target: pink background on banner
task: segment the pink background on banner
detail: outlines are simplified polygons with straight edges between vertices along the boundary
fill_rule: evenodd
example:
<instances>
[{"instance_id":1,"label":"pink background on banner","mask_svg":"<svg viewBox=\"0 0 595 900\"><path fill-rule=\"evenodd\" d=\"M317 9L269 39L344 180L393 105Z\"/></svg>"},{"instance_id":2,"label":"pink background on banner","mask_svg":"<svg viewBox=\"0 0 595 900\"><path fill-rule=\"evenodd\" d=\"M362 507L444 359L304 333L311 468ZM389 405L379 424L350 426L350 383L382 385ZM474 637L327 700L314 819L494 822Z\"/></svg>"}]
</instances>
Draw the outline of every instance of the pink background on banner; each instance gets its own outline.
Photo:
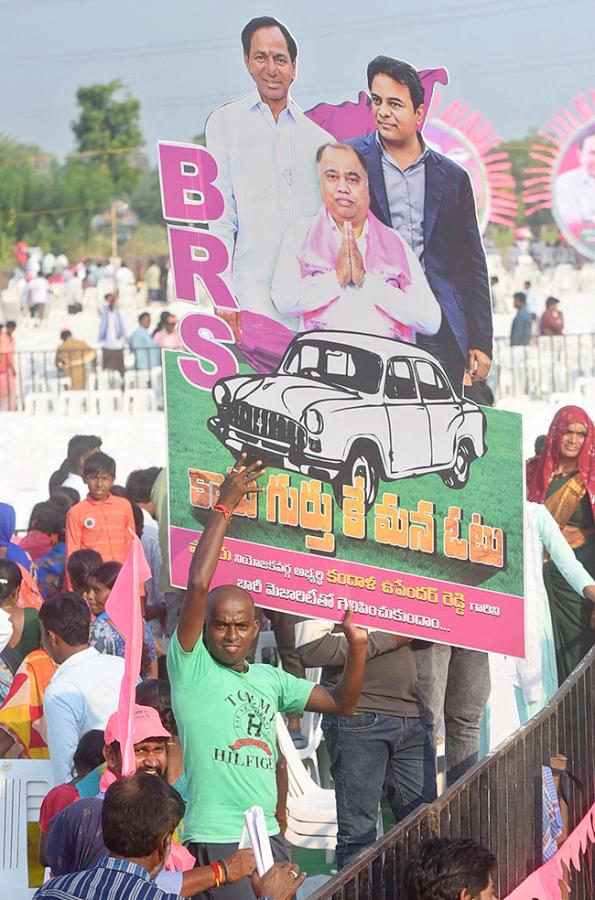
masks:
<instances>
[{"instance_id":1,"label":"pink background on banner","mask_svg":"<svg viewBox=\"0 0 595 900\"><path fill-rule=\"evenodd\" d=\"M449 644L522 657L524 653L523 600L512 595L404 573L372 566L271 547L228 538L223 546L231 555L231 560L219 560L213 586L228 583L236 584L238 579L262 583L262 594L250 589L257 605L307 617L341 621L344 615L344 607L336 604L339 597L376 606L379 611L383 607L439 622L439 626L409 621L403 621L357 612L356 622L376 629ZM182 588L186 586L191 557L190 544L200 538L200 533L172 526L170 532L171 584ZM435 603L382 593L381 581L401 579L405 588L427 587L438 589L440 601ZM334 595L334 607L266 595L265 590L267 582L281 589L301 590L305 594ZM374 590L327 582L327 572L332 569L345 574L366 578L375 577L378 584ZM233 561L236 553L267 563L272 561L282 566L292 566L289 578L282 572ZM466 607L463 615L458 615L453 607L442 605L442 591L463 593ZM294 567L322 572L324 576L321 585L294 574ZM495 615L470 609L472 604L499 608L500 614Z\"/></svg>"}]
</instances>

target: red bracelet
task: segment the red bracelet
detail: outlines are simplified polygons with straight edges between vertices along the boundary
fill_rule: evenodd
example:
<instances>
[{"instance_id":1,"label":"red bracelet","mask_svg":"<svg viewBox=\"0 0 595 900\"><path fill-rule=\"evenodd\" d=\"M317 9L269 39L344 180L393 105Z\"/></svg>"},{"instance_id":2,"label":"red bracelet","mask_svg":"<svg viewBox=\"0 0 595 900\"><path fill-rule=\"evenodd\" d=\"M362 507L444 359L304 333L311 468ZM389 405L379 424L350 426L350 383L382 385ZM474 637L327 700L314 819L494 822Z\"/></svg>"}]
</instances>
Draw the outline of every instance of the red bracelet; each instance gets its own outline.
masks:
<instances>
[{"instance_id":1,"label":"red bracelet","mask_svg":"<svg viewBox=\"0 0 595 900\"><path fill-rule=\"evenodd\" d=\"M213 511L217 511L222 513L227 521L230 521L232 517L232 511L225 505L221 503L217 503L213 508Z\"/></svg>"},{"instance_id":2,"label":"red bracelet","mask_svg":"<svg viewBox=\"0 0 595 900\"><path fill-rule=\"evenodd\" d=\"M222 881L222 871L221 867L218 862L210 863L215 879L215 887L217 888L221 885Z\"/></svg>"}]
</instances>

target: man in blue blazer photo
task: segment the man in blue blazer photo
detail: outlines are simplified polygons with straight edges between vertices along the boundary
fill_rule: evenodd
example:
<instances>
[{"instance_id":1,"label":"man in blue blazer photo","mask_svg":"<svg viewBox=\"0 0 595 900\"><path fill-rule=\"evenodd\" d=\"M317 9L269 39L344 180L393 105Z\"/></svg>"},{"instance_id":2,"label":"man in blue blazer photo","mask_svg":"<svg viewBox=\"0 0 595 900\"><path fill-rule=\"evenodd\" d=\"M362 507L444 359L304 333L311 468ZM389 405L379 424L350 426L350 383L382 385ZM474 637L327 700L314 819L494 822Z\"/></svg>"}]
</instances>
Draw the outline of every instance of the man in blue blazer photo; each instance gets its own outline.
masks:
<instances>
[{"instance_id":1,"label":"man in blue blazer photo","mask_svg":"<svg viewBox=\"0 0 595 900\"><path fill-rule=\"evenodd\" d=\"M379 55L368 66L367 75L376 132L349 141L366 158L372 212L387 226L397 230L417 254L442 311L442 325L435 336L418 336L417 341L443 363L457 392L461 392L465 370L473 380L484 380L489 373L492 353L492 314L488 274L470 179L465 170L443 155L426 146L419 131L424 115L424 90L417 71L407 63ZM451 784L478 760L480 720L491 689L487 653L438 644L416 651L417 695L435 732L444 716L445 728L447 783Z\"/></svg>"},{"instance_id":2,"label":"man in blue blazer photo","mask_svg":"<svg viewBox=\"0 0 595 900\"><path fill-rule=\"evenodd\" d=\"M420 336L417 342L439 359L447 370L457 391L461 390L465 370L475 380L485 380L490 368L492 353L492 313L486 260L478 225L471 181L466 171L450 159L426 146L419 131L424 113L424 89L417 71L409 63L379 55L368 65L367 76L376 131L349 141L365 158L368 170L372 212L386 225L398 231L418 256L442 311L442 324L436 336Z\"/></svg>"}]
</instances>

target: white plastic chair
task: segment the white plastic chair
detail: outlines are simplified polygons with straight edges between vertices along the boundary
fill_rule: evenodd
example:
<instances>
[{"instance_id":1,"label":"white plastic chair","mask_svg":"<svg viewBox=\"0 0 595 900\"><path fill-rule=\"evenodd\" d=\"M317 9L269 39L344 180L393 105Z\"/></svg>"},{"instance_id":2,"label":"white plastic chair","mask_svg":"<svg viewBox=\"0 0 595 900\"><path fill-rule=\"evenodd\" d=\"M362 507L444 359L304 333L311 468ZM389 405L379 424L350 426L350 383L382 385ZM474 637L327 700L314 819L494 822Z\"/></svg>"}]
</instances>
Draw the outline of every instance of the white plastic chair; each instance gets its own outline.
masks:
<instances>
[{"instance_id":1,"label":"white plastic chair","mask_svg":"<svg viewBox=\"0 0 595 900\"><path fill-rule=\"evenodd\" d=\"M156 407L156 400L154 392L151 388L133 388L124 392L123 399L124 409L128 412L133 414L138 413L143 413L147 411L153 411Z\"/></svg>"},{"instance_id":2,"label":"white plastic chair","mask_svg":"<svg viewBox=\"0 0 595 900\"><path fill-rule=\"evenodd\" d=\"M57 395L53 392L32 392L27 394L24 400L24 412L29 415L40 415L50 413L55 410Z\"/></svg>"},{"instance_id":3,"label":"white plastic chair","mask_svg":"<svg viewBox=\"0 0 595 900\"><path fill-rule=\"evenodd\" d=\"M574 389L577 394L581 394L590 399L595 399L595 378L587 377L580 378L577 378L574 384Z\"/></svg>"},{"instance_id":4,"label":"white plastic chair","mask_svg":"<svg viewBox=\"0 0 595 900\"><path fill-rule=\"evenodd\" d=\"M312 770L312 775L315 782L319 785L321 783L317 753L318 748L322 739L322 714L305 711L301 719L301 731L306 739L306 747L297 750L299 757L304 762L309 760ZM320 682L322 671L321 667L315 668L306 668L304 677L316 684Z\"/></svg>"},{"instance_id":5,"label":"white plastic chair","mask_svg":"<svg viewBox=\"0 0 595 900\"><path fill-rule=\"evenodd\" d=\"M58 393L61 393L72 389L72 381L71 377L63 376L59 376L49 382L50 389Z\"/></svg>"},{"instance_id":6,"label":"white plastic chair","mask_svg":"<svg viewBox=\"0 0 595 900\"><path fill-rule=\"evenodd\" d=\"M91 394L92 398L96 406L98 415L110 415L115 412L122 410L123 406L122 391L119 389L98 389Z\"/></svg>"},{"instance_id":7,"label":"white plastic chair","mask_svg":"<svg viewBox=\"0 0 595 900\"><path fill-rule=\"evenodd\" d=\"M50 760L19 760L5 759L0 761L0 821L4 822L4 827L0 832L0 895L11 900L24 900L33 896L37 889L29 887L27 823L38 822L40 806L46 794L54 784Z\"/></svg>"},{"instance_id":8,"label":"white plastic chair","mask_svg":"<svg viewBox=\"0 0 595 900\"><path fill-rule=\"evenodd\" d=\"M122 377L118 371L102 369L89 374L88 385L90 390L105 391L121 388L123 383Z\"/></svg>"},{"instance_id":9,"label":"white plastic chair","mask_svg":"<svg viewBox=\"0 0 595 900\"><path fill-rule=\"evenodd\" d=\"M334 790L324 789L317 785L308 773L294 745L282 716L277 713L276 720L277 737L280 749L287 762L288 782L287 815L288 826L286 836L292 845L312 849L322 849L328 852L333 852L336 845L337 823L335 796Z\"/></svg>"},{"instance_id":10,"label":"white plastic chair","mask_svg":"<svg viewBox=\"0 0 595 900\"><path fill-rule=\"evenodd\" d=\"M124 387L125 391L130 391L136 389L150 388L151 384L151 371L147 369L127 369L124 374Z\"/></svg>"},{"instance_id":11,"label":"white plastic chair","mask_svg":"<svg viewBox=\"0 0 595 900\"><path fill-rule=\"evenodd\" d=\"M94 395L90 392L83 390L73 390L61 392L57 396L57 403L59 414L64 417L86 413L92 411L92 401L91 399Z\"/></svg>"},{"instance_id":12,"label":"white plastic chair","mask_svg":"<svg viewBox=\"0 0 595 900\"><path fill-rule=\"evenodd\" d=\"M258 636L254 659L256 663L263 663L262 652L265 649L273 649L276 651L277 667L281 667L281 661L278 653L276 639L274 632L272 630L266 631L261 629Z\"/></svg>"}]
</instances>

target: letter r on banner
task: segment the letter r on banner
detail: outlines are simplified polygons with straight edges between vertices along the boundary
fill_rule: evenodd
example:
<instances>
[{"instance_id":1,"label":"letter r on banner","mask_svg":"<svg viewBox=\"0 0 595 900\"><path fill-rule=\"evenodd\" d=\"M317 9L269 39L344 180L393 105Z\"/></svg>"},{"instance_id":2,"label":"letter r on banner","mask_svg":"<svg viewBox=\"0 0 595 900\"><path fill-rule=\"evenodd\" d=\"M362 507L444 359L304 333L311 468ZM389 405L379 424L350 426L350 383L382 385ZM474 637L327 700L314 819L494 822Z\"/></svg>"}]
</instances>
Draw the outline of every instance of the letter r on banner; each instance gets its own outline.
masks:
<instances>
[{"instance_id":1,"label":"letter r on banner","mask_svg":"<svg viewBox=\"0 0 595 900\"><path fill-rule=\"evenodd\" d=\"M216 307L236 309L238 305L222 276L228 265L228 255L226 247L219 238L202 229L184 227L168 226L168 233L176 299L197 303L197 286L194 279L199 278Z\"/></svg>"},{"instance_id":2,"label":"letter r on banner","mask_svg":"<svg viewBox=\"0 0 595 900\"><path fill-rule=\"evenodd\" d=\"M162 207L164 218L182 222L205 222L217 220L224 212L224 200L222 194L214 184L218 171L216 161L205 148L194 144L180 144L165 142L158 142L158 152Z\"/></svg>"}]
</instances>

